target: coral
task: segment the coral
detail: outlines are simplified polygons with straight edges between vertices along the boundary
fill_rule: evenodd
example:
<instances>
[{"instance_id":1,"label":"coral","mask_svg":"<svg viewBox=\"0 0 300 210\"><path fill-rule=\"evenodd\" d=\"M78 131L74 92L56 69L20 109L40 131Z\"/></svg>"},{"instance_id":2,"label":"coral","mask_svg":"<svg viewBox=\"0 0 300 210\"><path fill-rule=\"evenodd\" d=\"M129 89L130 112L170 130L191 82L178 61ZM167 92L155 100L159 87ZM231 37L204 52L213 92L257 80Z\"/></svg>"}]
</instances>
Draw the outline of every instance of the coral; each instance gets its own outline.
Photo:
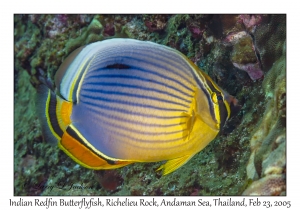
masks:
<instances>
[{"instance_id":1,"label":"coral","mask_svg":"<svg viewBox=\"0 0 300 210\"><path fill-rule=\"evenodd\" d=\"M164 31L167 23L168 15L160 15L148 16L146 15L142 18L144 19L144 23L147 28L150 32L160 32Z\"/></svg>"},{"instance_id":2,"label":"coral","mask_svg":"<svg viewBox=\"0 0 300 210\"><path fill-rule=\"evenodd\" d=\"M246 71L251 79L254 80L260 79L264 75L262 71L258 62L255 63L241 64L233 62L233 65L239 69Z\"/></svg>"},{"instance_id":3,"label":"coral","mask_svg":"<svg viewBox=\"0 0 300 210\"><path fill-rule=\"evenodd\" d=\"M268 101L265 112L259 124L250 141L250 144L252 153L247 168L247 174L248 178L253 180L262 177L267 179L267 177L273 174L281 175L285 175L286 159L285 143L286 109L286 79L285 52L283 49L283 56L275 63L266 76L263 85L265 96ZM281 180L281 186L285 185Z\"/></svg>"},{"instance_id":4,"label":"coral","mask_svg":"<svg viewBox=\"0 0 300 210\"><path fill-rule=\"evenodd\" d=\"M222 27L221 27L223 31L221 32L223 33L222 37L226 36L230 33L238 32L243 30L243 25L239 19L239 15L223 14L224 15L220 15L220 21L222 25Z\"/></svg>"},{"instance_id":5,"label":"coral","mask_svg":"<svg viewBox=\"0 0 300 210\"><path fill-rule=\"evenodd\" d=\"M201 30L201 28L197 26L191 25L188 27L190 31L191 32L193 37L196 38L200 38L203 34L204 30Z\"/></svg>"},{"instance_id":6,"label":"coral","mask_svg":"<svg viewBox=\"0 0 300 210\"><path fill-rule=\"evenodd\" d=\"M53 79L55 73L61 63L72 51L81 46L93 42L102 40L107 37L111 38L116 37L127 37L123 27L131 17L121 18L117 18L120 16L90 15L43 15L15 16L16 25L15 32L15 37L16 41L15 48L15 53L17 69L21 68L27 70L31 76L31 83L35 86L39 84L39 68L46 70L47 74L47 77ZM107 24L113 25L114 33L107 33L107 27L102 27L107 25ZM39 44L42 34L43 36L43 41ZM23 36L19 36L19 34L23 34Z\"/></svg>"},{"instance_id":7,"label":"coral","mask_svg":"<svg viewBox=\"0 0 300 210\"><path fill-rule=\"evenodd\" d=\"M259 60L257 60L257 58L253 44L252 39L250 35L246 35L239 38L236 42L237 36L233 38L228 38L235 42L231 56L231 58L233 65L239 69L246 71L252 80L256 80L259 79L264 75L262 69L261 71Z\"/></svg>"},{"instance_id":8,"label":"coral","mask_svg":"<svg viewBox=\"0 0 300 210\"><path fill-rule=\"evenodd\" d=\"M101 32L103 28L102 24L95 18L91 21L90 25L89 25L87 30L92 34L98 34L98 36Z\"/></svg>"},{"instance_id":9,"label":"coral","mask_svg":"<svg viewBox=\"0 0 300 210\"><path fill-rule=\"evenodd\" d=\"M120 188L124 180L118 172L119 171L113 170L109 170L105 171L94 171L94 172L96 179L105 190L111 191L113 192L117 190L117 188Z\"/></svg>"},{"instance_id":10,"label":"coral","mask_svg":"<svg viewBox=\"0 0 300 210\"><path fill-rule=\"evenodd\" d=\"M104 29L104 35L107 36L114 36L115 34L115 28L113 24L107 23Z\"/></svg>"},{"instance_id":11,"label":"coral","mask_svg":"<svg viewBox=\"0 0 300 210\"><path fill-rule=\"evenodd\" d=\"M48 36L51 38L53 38L58 35L65 32L64 31L67 29L65 28L67 25L68 15L64 15L60 14L61 15L56 15L48 22L47 29Z\"/></svg>"},{"instance_id":12,"label":"coral","mask_svg":"<svg viewBox=\"0 0 300 210\"><path fill-rule=\"evenodd\" d=\"M226 38L224 40L225 44L226 43L236 44L241 38L243 38L248 35L246 31L241 31L237 32L232 32L226 36Z\"/></svg>"},{"instance_id":13,"label":"coral","mask_svg":"<svg viewBox=\"0 0 300 210\"><path fill-rule=\"evenodd\" d=\"M232 58L231 56L232 62L233 62L241 64L254 63L257 61L255 53L253 49L252 38L248 35L249 36L245 36L238 40L238 42L234 45L232 53Z\"/></svg>"},{"instance_id":14,"label":"coral","mask_svg":"<svg viewBox=\"0 0 300 210\"><path fill-rule=\"evenodd\" d=\"M247 31L254 32L254 29L255 31L257 25L259 25L262 21L262 15L239 15L238 19L239 18L242 21L244 25L247 30Z\"/></svg>"},{"instance_id":15,"label":"coral","mask_svg":"<svg viewBox=\"0 0 300 210\"><path fill-rule=\"evenodd\" d=\"M277 148L272 151L267 157L267 158L263 160L262 165L263 176L264 175L276 174L280 174L284 173L286 165L286 151L285 134L281 134L283 135L277 137L275 141L276 144L275 145Z\"/></svg>"},{"instance_id":16,"label":"coral","mask_svg":"<svg viewBox=\"0 0 300 210\"><path fill-rule=\"evenodd\" d=\"M286 181L285 176L281 175L270 175L252 183L247 190L244 191L242 195L246 195L259 196L266 195L268 196L285 195L286 185Z\"/></svg>"},{"instance_id":17,"label":"coral","mask_svg":"<svg viewBox=\"0 0 300 210\"><path fill-rule=\"evenodd\" d=\"M33 99L35 95L35 91L28 81L30 77L25 70L18 72L18 82L15 87L14 104L15 102L14 119L14 174L15 179L14 186L14 193L18 195L39 195L43 190L35 190L32 183L39 183L44 182L48 179L47 171L48 171L46 162L45 154L44 150L50 147L43 144L39 123L35 115L35 104ZM50 163L56 160L53 156L49 162Z\"/></svg>"}]
</instances>

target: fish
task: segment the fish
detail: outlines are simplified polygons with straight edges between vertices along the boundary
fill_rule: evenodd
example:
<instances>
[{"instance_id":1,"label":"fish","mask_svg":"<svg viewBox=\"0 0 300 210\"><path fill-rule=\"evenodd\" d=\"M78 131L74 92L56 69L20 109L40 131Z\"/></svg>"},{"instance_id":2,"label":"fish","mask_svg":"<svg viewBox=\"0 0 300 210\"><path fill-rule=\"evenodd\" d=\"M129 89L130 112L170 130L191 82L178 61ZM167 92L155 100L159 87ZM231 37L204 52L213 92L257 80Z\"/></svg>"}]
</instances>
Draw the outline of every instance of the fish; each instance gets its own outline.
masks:
<instances>
[{"instance_id":1,"label":"fish","mask_svg":"<svg viewBox=\"0 0 300 210\"><path fill-rule=\"evenodd\" d=\"M38 89L36 98L39 118L41 123L43 137L48 141L57 143L59 148L80 165L93 170L114 169L138 162L154 162L165 161L156 171L162 170L162 174L166 175L174 171L183 165L204 148L216 137L226 122L230 118L232 107L238 106L237 100L219 87L205 72L201 70L182 53L167 46L148 41L143 41L126 38L116 38L88 44L77 49L64 60L54 76L55 89L51 90L42 84Z\"/></svg>"}]
</instances>

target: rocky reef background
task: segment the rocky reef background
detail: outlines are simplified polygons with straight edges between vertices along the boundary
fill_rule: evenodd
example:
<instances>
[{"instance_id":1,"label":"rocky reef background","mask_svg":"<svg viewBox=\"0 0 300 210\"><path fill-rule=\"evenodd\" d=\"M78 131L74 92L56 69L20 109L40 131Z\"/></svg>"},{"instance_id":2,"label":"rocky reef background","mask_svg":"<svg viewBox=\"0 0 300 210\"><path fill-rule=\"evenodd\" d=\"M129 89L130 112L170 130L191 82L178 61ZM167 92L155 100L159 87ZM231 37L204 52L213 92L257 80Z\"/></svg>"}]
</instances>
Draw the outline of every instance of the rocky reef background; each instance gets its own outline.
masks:
<instances>
[{"instance_id":1,"label":"rocky reef background","mask_svg":"<svg viewBox=\"0 0 300 210\"><path fill-rule=\"evenodd\" d=\"M26 15L16 14L14 18L14 195L219 195L286 195L286 15L216 15L161 15L90 15L56 14L48 15L42 14ZM237 98L242 106L241 111L230 120L215 140L183 166L166 177L155 171L162 163L136 163L116 170L96 171L85 169L74 162L56 146L51 145L43 140L40 125L36 114L34 98L37 86L41 80L52 81L55 73L61 63L72 51L81 46L93 42L118 37L124 37L150 41L169 46L182 52L211 77L218 85Z\"/></svg>"}]
</instances>

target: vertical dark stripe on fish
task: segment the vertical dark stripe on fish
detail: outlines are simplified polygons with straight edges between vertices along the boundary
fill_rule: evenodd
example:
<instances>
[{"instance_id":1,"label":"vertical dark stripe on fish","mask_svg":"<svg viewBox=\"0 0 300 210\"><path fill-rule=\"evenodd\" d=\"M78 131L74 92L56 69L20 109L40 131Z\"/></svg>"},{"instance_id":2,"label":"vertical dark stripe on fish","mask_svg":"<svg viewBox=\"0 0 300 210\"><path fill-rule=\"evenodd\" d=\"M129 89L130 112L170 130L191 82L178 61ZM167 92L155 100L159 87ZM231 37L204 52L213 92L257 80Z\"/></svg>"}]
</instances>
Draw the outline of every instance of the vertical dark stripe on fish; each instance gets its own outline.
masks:
<instances>
[{"instance_id":1,"label":"vertical dark stripe on fish","mask_svg":"<svg viewBox=\"0 0 300 210\"><path fill-rule=\"evenodd\" d=\"M204 86L204 83L208 84L206 83L210 82L209 83L211 82L209 81L202 75L198 73L194 70L191 72L193 73L193 77L196 82L197 83L199 88L200 88L207 98L208 104L210 109L210 113L214 120L215 119L216 121L215 111L214 113L214 108L210 93L209 92L207 89L208 88ZM200 77L198 79L197 74ZM204 79L203 80L199 79L200 78ZM209 87L213 85L208 85ZM203 103L205 102L200 102Z\"/></svg>"},{"instance_id":2,"label":"vertical dark stripe on fish","mask_svg":"<svg viewBox=\"0 0 300 210\"><path fill-rule=\"evenodd\" d=\"M213 85L211 81L207 80L206 81L211 90L216 93L218 101L218 103L220 111L220 124L221 128L223 127L228 116L228 111L224 103L224 99L220 90L216 89L214 85ZM211 115L215 117L214 119L216 119L216 117L213 111L211 110L210 109Z\"/></svg>"},{"instance_id":3,"label":"vertical dark stripe on fish","mask_svg":"<svg viewBox=\"0 0 300 210\"><path fill-rule=\"evenodd\" d=\"M53 129L54 132L60 137L62 137L63 133L62 129L60 127L58 122L56 109L57 105L57 99L55 94L51 91L49 91L49 93L48 97L50 97L49 100L48 106L48 110L46 110L47 114L47 118L49 119L51 125L50 125Z\"/></svg>"}]
</instances>

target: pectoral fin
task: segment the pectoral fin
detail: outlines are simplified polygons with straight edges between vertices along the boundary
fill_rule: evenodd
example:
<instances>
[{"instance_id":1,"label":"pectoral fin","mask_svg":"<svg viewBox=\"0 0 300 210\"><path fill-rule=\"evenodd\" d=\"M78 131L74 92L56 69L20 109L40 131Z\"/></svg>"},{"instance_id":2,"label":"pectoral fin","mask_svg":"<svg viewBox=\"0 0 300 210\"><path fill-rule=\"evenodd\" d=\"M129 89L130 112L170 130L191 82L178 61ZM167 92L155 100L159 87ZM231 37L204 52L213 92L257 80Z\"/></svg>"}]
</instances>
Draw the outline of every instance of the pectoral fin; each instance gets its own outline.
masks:
<instances>
[{"instance_id":1,"label":"pectoral fin","mask_svg":"<svg viewBox=\"0 0 300 210\"><path fill-rule=\"evenodd\" d=\"M187 118L186 124L187 130L187 138L184 140L189 140L190 136L190 134L191 134L194 127L195 119L196 118L195 111L196 102L194 98L192 101L191 110L190 108L189 113L182 113L182 117L183 116Z\"/></svg>"},{"instance_id":2,"label":"pectoral fin","mask_svg":"<svg viewBox=\"0 0 300 210\"><path fill-rule=\"evenodd\" d=\"M156 171L163 170L162 174L165 175L166 175L174 171L186 163L190 159L195 155L193 154L191 155L189 155L183 156L179 158L173 159L168 161L163 165L159 167Z\"/></svg>"}]
</instances>

